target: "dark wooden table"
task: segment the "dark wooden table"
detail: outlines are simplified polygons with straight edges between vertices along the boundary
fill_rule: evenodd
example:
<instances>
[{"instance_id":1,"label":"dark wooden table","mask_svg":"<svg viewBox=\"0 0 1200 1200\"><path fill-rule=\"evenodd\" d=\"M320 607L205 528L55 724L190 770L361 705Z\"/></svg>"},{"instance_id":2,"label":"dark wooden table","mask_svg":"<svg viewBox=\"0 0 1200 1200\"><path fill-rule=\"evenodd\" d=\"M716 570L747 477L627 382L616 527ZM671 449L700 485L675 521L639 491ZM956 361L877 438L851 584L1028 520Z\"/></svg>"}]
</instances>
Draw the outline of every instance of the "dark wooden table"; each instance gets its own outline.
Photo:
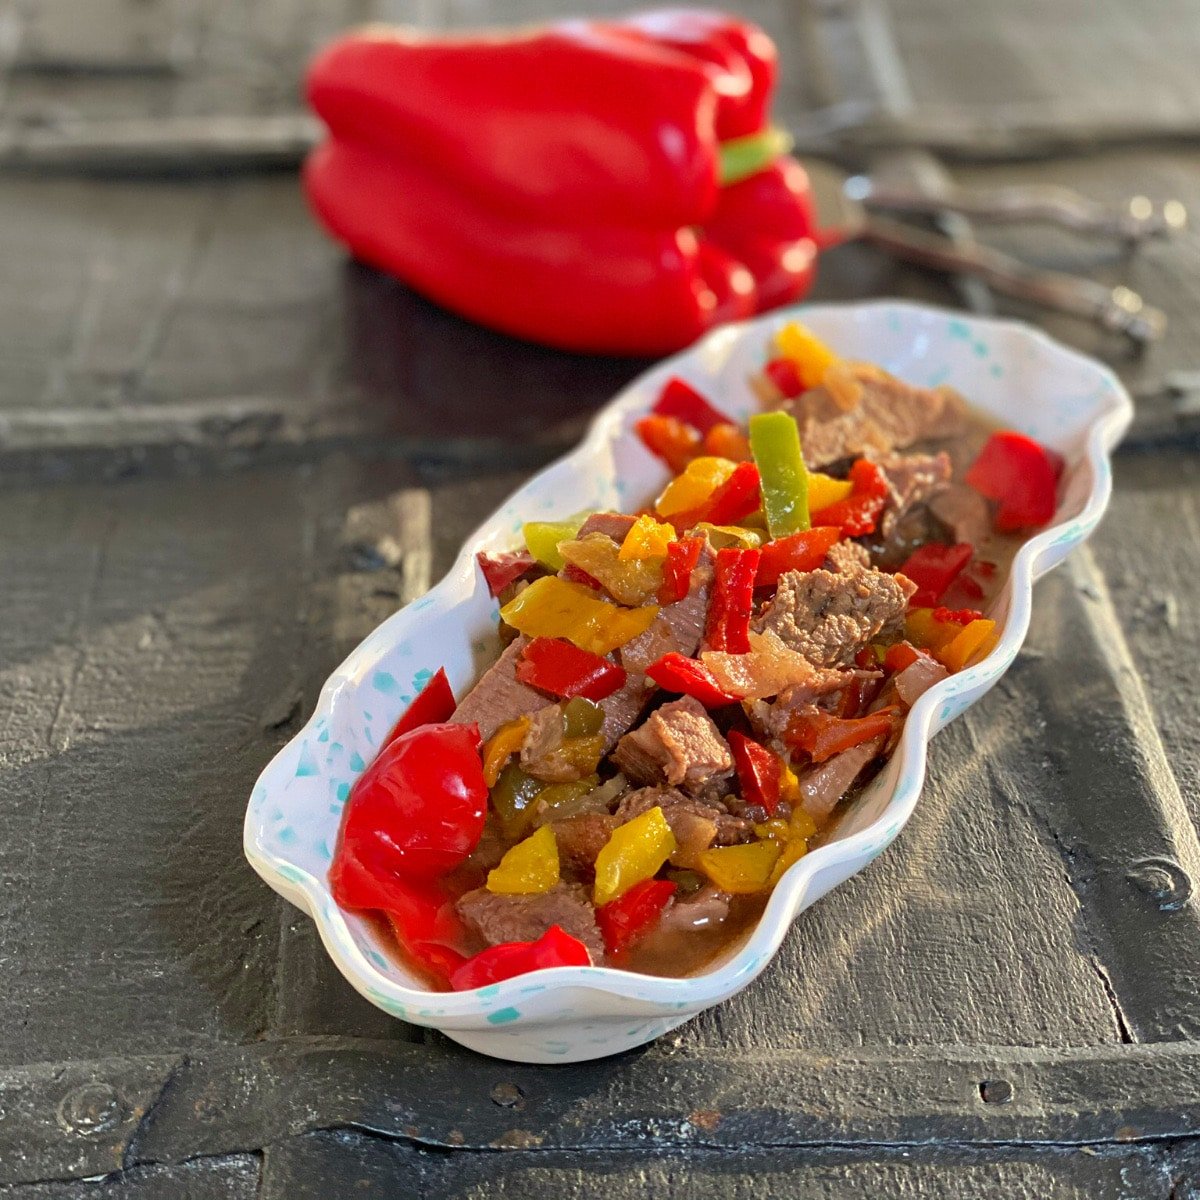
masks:
<instances>
[{"instance_id":1,"label":"dark wooden table","mask_svg":"<svg viewBox=\"0 0 1200 1200\"><path fill-rule=\"evenodd\" d=\"M1140 420L1118 459L1115 502L1094 543L1040 586L1029 644L1002 685L937 741L920 810L891 852L800 919L775 965L748 991L640 1053L583 1067L526 1068L486 1060L371 1009L332 971L306 919L265 889L240 857L241 814L255 774L305 717L328 670L376 622L446 569L463 537L516 483L577 440L594 408L641 368L637 362L566 357L479 331L342 257L307 219L293 172L297 75L308 50L344 24L380 16L446 26L538 16L556 1L14 0L0 11L0 593L0 1197L43 1198L732 1196L1200 1197L1200 843L1195 671L1200 664L1200 466L1190 414L1200 409L1200 257L1195 239L1124 253L1041 230L1000 230L995 240L1037 260L1139 287L1172 316L1168 338L1143 358L1073 322L1045 320L1054 334L1112 360L1139 395ZM787 65L779 110L808 149L924 182L1065 181L1107 200L1142 191L1200 206L1200 20L1194 2L883 0L756 0L744 7L778 37ZM895 294L988 310L990 295L847 247L825 262L818 298ZM263 138L254 162L112 156L139 130L162 148L251 117Z\"/></svg>"}]
</instances>

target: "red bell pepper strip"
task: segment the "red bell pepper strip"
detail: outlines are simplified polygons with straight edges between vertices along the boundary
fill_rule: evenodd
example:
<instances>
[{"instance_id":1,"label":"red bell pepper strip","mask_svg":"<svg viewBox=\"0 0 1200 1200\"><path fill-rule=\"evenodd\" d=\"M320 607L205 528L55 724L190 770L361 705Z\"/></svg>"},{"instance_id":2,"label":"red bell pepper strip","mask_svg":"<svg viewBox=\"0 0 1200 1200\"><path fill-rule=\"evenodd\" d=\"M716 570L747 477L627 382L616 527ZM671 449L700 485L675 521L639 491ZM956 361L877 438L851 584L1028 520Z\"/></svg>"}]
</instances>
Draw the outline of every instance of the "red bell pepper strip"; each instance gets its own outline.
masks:
<instances>
[{"instance_id":1,"label":"red bell pepper strip","mask_svg":"<svg viewBox=\"0 0 1200 1200\"><path fill-rule=\"evenodd\" d=\"M662 460L676 473L682 472L690 461L699 454L701 447L701 437L688 425L676 417L661 415L653 415L637 420L635 429L646 448Z\"/></svg>"},{"instance_id":2,"label":"red bell pepper strip","mask_svg":"<svg viewBox=\"0 0 1200 1200\"><path fill-rule=\"evenodd\" d=\"M669 652L648 666L644 674L665 690L692 696L708 708L717 708L740 702L738 698L725 692L720 688L708 667L698 660L689 658L676 652Z\"/></svg>"},{"instance_id":3,"label":"red bell pepper strip","mask_svg":"<svg viewBox=\"0 0 1200 1200\"><path fill-rule=\"evenodd\" d=\"M440 39L401 29L350 34L319 55L308 74L308 98L332 135L305 164L304 183L310 202L324 225L362 260L395 273L431 298L496 329L570 349L655 355L685 345L715 324L798 295L811 279L814 246L803 173L769 162L779 149L763 138L762 170L722 188L722 140L743 150L763 129L746 129L747 120L764 119L774 81L774 49L760 29L721 14L669 11L615 22L573 21L510 34ZM738 208L748 210L757 233L742 253L705 226L731 206L720 225L739 229Z\"/></svg>"},{"instance_id":4,"label":"red bell pepper strip","mask_svg":"<svg viewBox=\"0 0 1200 1200\"><path fill-rule=\"evenodd\" d=\"M685 513L672 515L667 520L679 530L686 530L701 522L722 525L734 524L753 513L760 507L761 501L759 472L753 462L739 462L732 474L710 494L707 500L698 507Z\"/></svg>"},{"instance_id":5,"label":"red bell pepper strip","mask_svg":"<svg viewBox=\"0 0 1200 1200\"><path fill-rule=\"evenodd\" d=\"M784 398L796 398L806 389L794 361L788 358L776 358L767 363L763 372Z\"/></svg>"},{"instance_id":6,"label":"red bell pepper strip","mask_svg":"<svg viewBox=\"0 0 1200 1200\"><path fill-rule=\"evenodd\" d=\"M536 565L536 560L526 551L495 554L480 552L476 553L476 559L488 588L490 594L494 599L509 585L519 579Z\"/></svg>"},{"instance_id":7,"label":"red bell pepper strip","mask_svg":"<svg viewBox=\"0 0 1200 1200\"><path fill-rule=\"evenodd\" d=\"M705 642L710 649L737 654L750 652L749 631L754 605L754 588L761 555L759 550L727 546L717 552L714 580L705 633Z\"/></svg>"},{"instance_id":8,"label":"red bell pepper strip","mask_svg":"<svg viewBox=\"0 0 1200 1200\"><path fill-rule=\"evenodd\" d=\"M1057 483L1065 466L1061 456L1024 435L1009 430L992 434L975 461L964 475L965 482L985 496L999 503L995 518L995 526L998 531L1007 532L1044 525L1052 519L1057 505Z\"/></svg>"},{"instance_id":9,"label":"red bell pepper strip","mask_svg":"<svg viewBox=\"0 0 1200 1200\"><path fill-rule=\"evenodd\" d=\"M782 783L782 763L778 756L756 741L737 730L732 730L727 736L739 780L743 800L748 804L762 806L769 816L773 814L779 802Z\"/></svg>"},{"instance_id":10,"label":"red bell pepper strip","mask_svg":"<svg viewBox=\"0 0 1200 1200\"><path fill-rule=\"evenodd\" d=\"M663 580L657 596L660 605L666 605L680 601L688 595L692 574L698 562L705 540L698 537L684 537L671 542L668 546L663 568Z\"/></svg>"},{"instance_id":11,"label":"red bell pepper strip","mask_svg":"<svg viewBox=\"0 0 1200 1200\"><path fill-rule=\"evenodd\" d=\"M475 724L432 724L413 729L388 744L355 782L345 807L338 854L349 853L373 870L390 876L427 878L440 875L461 863L474 849L482 834L488 796L480 755L480 732Z\"/></svg>"},{"instance_id":12,"label":"red bell pepper strip","mask_svg":"<svg viewBox=\"0 0 1200 1200\"><path fill-rule=\"evenodd\" d=\"M439 668L422 690L413 700L383 741L381 750L399 737L425 725L440 724L447 722L453 714L457 705L444 668Z\"/></svg>"},{"instance_id":13,"label":"red bell pepper strip","mask_svg":"<svg viewBox=\"0 0 1200 1200\"><path fill-rule=\"evenodd\" d=\"M522 651L516 666L516 678L524 684L563 698L581 696L589 700L598 701L610 695L624 685L627 674L622 667L608 659L579 648L561 638L537 637L528 642Z\"/></svg>"},{"instance_id":14,"label":"red bell pepper strip","mask_svg":"<svg viewBox=\"0 0 1200 1200\"><path fill-rule=\"evenodd\" d=\"M596 909L596 920L609 955L617 956L652 930L659 920L663 911L675 893L677 886L673 881L650 878L635 884L616 899Z\"/></svg>"},{"instance_id":15,"label":"red bell pepper strip","mask_svg":"<svg viewBox=\"0 0 1200 1200\"><path fill-rule=\"evenodd\" d=\"M841 537L841 531L835 526L819 526L768 542L762 547L756 587L764 587L776 585L782 575L790 571L809 571L817 569L822 565L830 549Z\"/></svg>"},{"instance_id":16,"label":"red bell pepper strip","mask_svg":"<svg viewBox=\"0 0 1200 1200\"><path fill-rule=\"evenodd\" d=\"M860 718L846 719L820 711L796 714L789 723L784 739L792 748L809 752L814 763L819 763L844 750L891 732L898 712L895 707L889 707Z\"/></svg>"},{"instance_id":17,"label":"red bell pepper strip","mask_svg":"<svg viewBox=\"0 0 1200 1200\"><path fill-rule=\"evenodd\" d=\"M343 841L330 869L329 878L334 901L341 907L354 910L377 910L385 913L401 948L410 960L444 986L450 974L465 960L455 947L462 944L467 934L451 899L436 882L410 879L398 875L379 859L360 860L357 850L371 851L369 846L347 847Z\"/></svg>"},{"instance_id":18,"label":"red bell pepper strip","mask_svg":"<svg viewBox=\"0 0 1200 1200\"><path fill-rule=\"evenodd\" d=\"M553 925L537 941L505 943L490 947L464 962L450 977L450 987L457 992L485 986L534 971L566 966L591 966L592 962L590 954L583 942L566 933L560 926Z\"/></svg>"},{"instance_id":19,"label":"red bell pepper strip","mask_svg":"<svg viewBox=\"0 0 1200 1200\"><path fill-rule=\"evenodd\" d=\"M854 485L851 495L810 515L813 526L837 526L848 538L872 534L889 496L888 484L879 468L868 460L860 459L852 465L849 476Z\"/></svg>"},{"instance_id":20,"label":"red bell pepper strip","mask_svg":"<svg viewBox=\"0 0 1200 1200\"><path fill-rule=\"evenodd\" d=\"M673 376L666 384L652 410L655 415L674 418L693 428L701 435L705 435L715 426L721 424L733 424L730 418L712 406L707 399L682 379Z\"/></svg>"},{"instance_id":21,"label":"red bell pepper strip","mask_svg":"<svg viewBox=\"0 0 1200 1200\"><path fill-rule=\"evenodd\" d=\"M909 601L913 607L935 607L973 557L974 547L968 543L959 543L952 545L937 543L928 543L917 548L897 571L919 586Z\"/></svg>"}]
</instances>

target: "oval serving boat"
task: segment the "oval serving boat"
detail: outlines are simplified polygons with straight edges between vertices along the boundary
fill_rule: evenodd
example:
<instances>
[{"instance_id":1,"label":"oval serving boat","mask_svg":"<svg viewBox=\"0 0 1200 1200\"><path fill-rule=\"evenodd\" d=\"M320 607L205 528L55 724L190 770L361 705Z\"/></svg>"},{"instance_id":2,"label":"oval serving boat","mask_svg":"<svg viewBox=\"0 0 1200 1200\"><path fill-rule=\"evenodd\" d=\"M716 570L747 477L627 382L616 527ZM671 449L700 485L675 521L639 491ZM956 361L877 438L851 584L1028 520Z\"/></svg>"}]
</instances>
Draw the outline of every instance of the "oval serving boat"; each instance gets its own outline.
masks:
<instances>
[{"instance_id":1,"label":"oval serving boat","mask_svg":"<svg viewBox=\"0 0 1200 1200\"><path fill-rule=\"evenodd\" d=\"M519 1062L569 1062L604 1057L649 1041L744 988L769 964L797 914L871 861L894 839L914 809L922 785L929 738L986 692L1012 663L1027 633L1034 581L1059 562L1094 530L1111 495L1110 453L1130 423L1133 404L1108 369L1019 323L976 318L907 303L874 302L847 306L805 306L716 331L688 351L648 370L599 413L582 445L521 487L467 542L447 576L430 592L391 617L363 641L331 675L307 724L273 759L254 786L244 825L244 850L251 864L273 889L314 917L328 954L364 997L399 1019L435 1028L476 1051ZM740 419L758 407L746 378L762 367L773 332L797 316L845 357L876 362L913 384L955 386L978 409L1060 451L1068 462L1054 523L1027 541L1013 561L1010 577L990 612L1002 630L997 647L986 659L926 692L909 713L901 741L889 762L840 819L827 842L798 861L776 887L758 924L746 939L702 975L665 979L605 968L556 968L465 993L429 992L400 965L373 924L335 905L326 878L349 788L430 673L443 665L460 697L499 650L495 632L498 609L474 564L476 551L510 549L524 521L590 509L635 507L658 491L669 476L632 433L633 422L650 409L667 377L679 374Z\"/></svg>"}]
</instances>

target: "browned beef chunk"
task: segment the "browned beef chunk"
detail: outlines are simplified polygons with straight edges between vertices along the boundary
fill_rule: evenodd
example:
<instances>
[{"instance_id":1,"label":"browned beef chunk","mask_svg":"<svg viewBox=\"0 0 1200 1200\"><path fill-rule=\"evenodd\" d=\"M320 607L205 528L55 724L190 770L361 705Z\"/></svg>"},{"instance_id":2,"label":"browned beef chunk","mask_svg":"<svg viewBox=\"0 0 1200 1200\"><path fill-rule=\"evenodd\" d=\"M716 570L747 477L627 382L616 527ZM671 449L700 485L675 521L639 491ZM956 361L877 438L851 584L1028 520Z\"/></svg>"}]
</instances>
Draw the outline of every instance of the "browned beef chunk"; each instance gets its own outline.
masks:
<instances>
[{"instance_id":1,"label":"browned beef chunk","mask_svg":"<svg viewBox=\"0 0 1200 1200\"><path fill-rule=\"evenodd\" d=\"M733 773L733 759L728 745L702 705L692 697L684 696L657 709L642 726L622 738L612 757L614 764L631 780L648 784L665 782L696 795L716 779L728 779Z\"/></svg>"},{"instance_id":2,"label":"browned beef chunk","mask_svg":"<svg viewBox=\"0 0 1200 1200\"><path fill-rule=\"evenodd\" d=\"M523 770L540 779L550 782L573 782L588 774L569 761L563 750L564 735L562 708L557 704L552 704L541 709L532 716L530 726L520 750L520 765Z\"/></svg>"},{"instance_id":3,"label":"browned beef chunk","mask_svg":"<svg viewBox=\"0 0 1200 1200\"><path fill-rule=\"evenodd\" d=\"M825 389L813 389L781 404L797 418L805 459L810 468L820 468L847 457L884 455L926 439L951 437L966 429L966 406L960 397L948 388L929 389L914 387L868 365L856 365L853 369L863 388L860 402L845 412Z\"/></svg>"},{"instance_id":4,"label":"browned beef chunk","mask_svg":"<svg viewBox=\"0 0 1200 1200\"><path fill-rule=\"evenodd\" d=\"M482 888L464 894L457 902L457 909L464 922L490 946L508 942L536 940L555 924L587 945L595 962L602 961L604 950L603 941L596 924L594 908L583 886L560 883L547 892L530 895L499 895Z\"/></svg>"},{"instance_id":5,"label":"browned beef chunk","mask_svg":"<svg viewBox=\"0 0 1200 1200\"><path fill-rule=\"evenodd\" d=\"M862 545L852 541L843 540L834 544L827 553L824 565L825 569L834 572L851 573L857 570L869 568L871 564L870 555Z\"/></svg>"},{"instance_id":6,"label":"browned beef chunk","mask_svg":"<svg viewBox=\"0 0 1200 1200\"><path fill-rule=\"evenodd\" d=\"M616 812L617 823L629 821L654 807L660 807L677 843L677 850L671 857L672 865L694 868L699 854L713 845L732 845L749 839L753 831L752 822L732 815L720 801L707 801L688 796L673 788L647 787L624 796Z\"/></svg>"},{"instance_id":7,"label":"browned beef chunk","mask_svg":"<svg viewBox=\"0 0 1200 1200\"><path fill-rule=\"evenodd\" d=\"M618 543L622 542L637 519L633 516L617 512L594 512L585 521L576 536L580 540L591 534L600 533Z\"/></svg>"},{"instance_id":8,"label":"browned beef chunk","mask_svg":"<svg viewBox=\"0 0 1200 1200\"><path fill-rule=\"evenodd\" d=\"M496 867L509 847L509 842L505 837L494 814L489 813L485 822L484 828L479 841L469 857L469 863L478 869L488 871Z\"/></svg>"},{"instance_id":9,"label":"browned beef chunk","mask_svg":"<svg viewBox=\"0 0 1200 1200\"><path fill-rule=\"evenodd\" d=\"M885 455L875 461L888 483L890 494L874 539L877 549L877 560L882 564L900 564L919 546L933 537L936 531L933 525L928 503L948 486L953 468L949 454L901 454Z\"/></svg>"},{"instance_id":10,"label":"browned beef chunk","mask_svg":"<svg viewBox=\"0 0 1200 1200\"><path fill-rule=\"evenodd\" d=\"M620 822L617 817L607 813L586 813L551 823L563 867L583 872L591 872L594 868L595 859Z\"/></svg>"},{"instance_id":11,"label":"browned beef chunk","mask_svg":"<svg viewBox=\"0 0 1200 1200\"><path fill-rule=\"evenodd\" d=\"M546 705L546 696L518 681L515 674L516 662L528 639L519 635L504 651L495 664L487 670L459 704L451 720L456 723L477 723L484 741L501 725L523 716L532 714Z\"/></svg>"},{"instance_id":12,"label":"browned beef chunk","mask_svg":"<svg viewBox=\"0 0 1200 1200\"><path fill-rule=\"evenodd\" d=\"M756 631L770 630L816 666L829 667L850 664L858 650L901 621L915 586L907 579L871 569L834 573L823 569L809 572L787 572L780 580L775 596L754 624Z\"/></svg>"},{"instance_id":13,"label":"browned beef chunk","mask_svg":"<svg viewBox=\"0 0 1200 1200\"><path fill-rule=\"evenodd\" d=\"M685 932L712 928L720 924L728 917L731 898L709 882L689 897L677 897L663 913L658 927L660 931Z\"/></svg>"},{"instance_id":14,"label":"browned beef chunk","mask_svg":"<svg viewBox=\"0 0 1200 1200\"><path fill-rule=\"evenodd\" d=\"M927 690L947 677L949 673L943 665L930 657L923 655L894 676L892 683L899 697L907 707L911 707Z\"/></svg>"},{"instance_id":15,"label":"browned beef chunk","mask_svg":"<svg viewBox=\"0 0 1200 1200\"><path fill-rule=\"evenodd\" d=\"M811 767L799 775L799 784L802 795L801 806L813 817L822 820L828 816L853 785L866 766L882 751L886 741L885 735L842 751L825 762Z\"/></svg>"},{"instance_id":16,"label":"browned beef chunk","mask_svg":"<svg viewBox=\"0 0 1200 1200\"><path fill-rule=\"evenodd\" d=\"M966 484L954 483L934 497L929 505L934 517L948 529L955 542L971 544L977 546L987 539L992 529L992 515L988 501L978 492Z\"/></svg>"}]
</instances>

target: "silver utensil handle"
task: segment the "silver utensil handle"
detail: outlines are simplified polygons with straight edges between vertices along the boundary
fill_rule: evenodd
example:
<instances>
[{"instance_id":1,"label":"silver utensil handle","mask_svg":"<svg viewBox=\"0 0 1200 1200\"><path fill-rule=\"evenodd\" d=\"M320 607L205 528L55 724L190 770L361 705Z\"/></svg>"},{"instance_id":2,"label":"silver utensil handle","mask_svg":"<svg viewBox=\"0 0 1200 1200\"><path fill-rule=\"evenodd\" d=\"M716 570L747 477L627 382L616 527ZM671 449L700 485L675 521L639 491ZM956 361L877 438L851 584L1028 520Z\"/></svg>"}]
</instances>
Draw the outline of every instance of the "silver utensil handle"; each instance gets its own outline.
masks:
<instances>
[{"instance_id":1,"label":"silver utensil handle","mask_svg":"<svg viewBox=\"0 0 1200 1200\"><path fill-rule=\"evenodd\" d=\"M1150 237L1165 237L1182 231L1187 225L1186 209L1174 199L1158 205L1143 196L1133 196L1122 210L1106 206L1065 187L1053 185L1021 185L974 191L952 189L932 195L899 185L891 185L860 174L845 181L847 195L873 211L882 210L912 214L958 213L981 222L1039 222L1058 225L1083 233L1137 242Z\"/></svg>"},{"instance_id":2,"label":"silver utensil handle","mask_svg":"<svg viewBox=\"0 0 1200 1200\"><path fill-rule=\"evenodd\" d=\"M995 290L1019 299L1031 301L1051 310L1081 317L1111 331L1120 332L1141 343L1156 340L1165 331L1165 313L1144 303L1138 294L1125 287L1111 287L1088 279L1033 267L987 246L960 247L945 237L872 215L861 232L864 239L900 259L952 273L967 273L983 279Z\"/></svg>"}]
</instances>

